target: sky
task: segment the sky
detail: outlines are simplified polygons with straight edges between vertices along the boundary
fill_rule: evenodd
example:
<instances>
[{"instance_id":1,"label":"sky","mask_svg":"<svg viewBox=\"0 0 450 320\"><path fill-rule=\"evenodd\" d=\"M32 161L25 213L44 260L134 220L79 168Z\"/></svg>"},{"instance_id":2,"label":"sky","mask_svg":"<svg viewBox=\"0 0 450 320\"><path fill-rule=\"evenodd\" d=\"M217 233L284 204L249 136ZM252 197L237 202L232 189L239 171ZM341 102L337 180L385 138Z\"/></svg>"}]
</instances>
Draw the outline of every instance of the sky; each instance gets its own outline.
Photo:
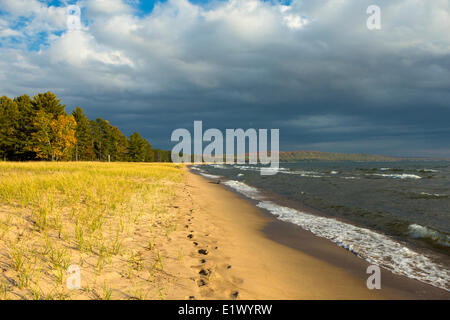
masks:
<instances>
[{"instance_id":1,"label":"sky","mask_svg":"<svg viewBox=\"0 0 450 320\"><path fill-rule=\"evenodd\" d=\"M202 120L204 128L280 129L280 150L312 150L353 153L370 153L400 156L450 157L450 0L265 0L172 0L160 1L128 0L86 0L72 1L0 0L0 95L15 96L51 91L61 98L69 111L80 105L91 119L100 117L119 127L126 136L137 130L156 147L170 149L176 144L170 141L172 131L179 128L193 129L193 120ZM380 8L381 30L369 30L366 26L368 5L377 4ZM81 9L80 28L68 28L67 6L76 4Z\"/></svg>"}]
</instances>

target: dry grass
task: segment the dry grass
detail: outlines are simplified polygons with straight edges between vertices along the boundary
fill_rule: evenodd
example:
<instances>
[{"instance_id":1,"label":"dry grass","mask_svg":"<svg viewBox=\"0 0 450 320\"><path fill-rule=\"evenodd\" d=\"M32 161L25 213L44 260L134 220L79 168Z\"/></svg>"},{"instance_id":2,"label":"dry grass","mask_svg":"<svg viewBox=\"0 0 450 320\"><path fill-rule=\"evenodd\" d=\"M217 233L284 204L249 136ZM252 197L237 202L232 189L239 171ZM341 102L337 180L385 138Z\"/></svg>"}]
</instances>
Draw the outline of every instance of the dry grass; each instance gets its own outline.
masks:
<instances>
[{"instance_id":1,"label":"dry grass","mask_svg":"<svg viewBox=\"0 0 450 320\"><path fill-rule=\"evenodd\" d=\"M164 289L168 279L164 272L165 264L163 253L166 240L177 228L177 211L171 204L183 179L183 171L179 166L170 164L90 163L0 163L0 299L164 299ZM68 278L67 269L76 264L81 270L81 290L68 290L66 283Z\"/></svg>"}]
</instances>

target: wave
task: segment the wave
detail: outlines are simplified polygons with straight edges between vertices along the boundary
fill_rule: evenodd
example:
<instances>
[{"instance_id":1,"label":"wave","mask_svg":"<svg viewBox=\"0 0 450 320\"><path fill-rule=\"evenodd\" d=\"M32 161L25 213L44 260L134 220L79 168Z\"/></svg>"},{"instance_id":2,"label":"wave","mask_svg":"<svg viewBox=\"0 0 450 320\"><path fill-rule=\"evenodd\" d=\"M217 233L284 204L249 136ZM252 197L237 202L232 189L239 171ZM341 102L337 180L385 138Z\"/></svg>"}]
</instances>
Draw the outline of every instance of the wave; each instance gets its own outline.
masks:
<instances>
[{"instance_id":1,"label":"wave","mask_svg":"<svg viewBox=\"0 0 450 320\"><path fill-rule=\"evenodd\" d=\"M219 179L223 177L221 176L209 174L202 172L200 172L201 175L207 178L212 179Z\"/></svg>"},{"instance_id":2,"label":"wave","mask_svg":"<svg viewBox=\"0 0 450 320\"><path fill-rule=\"evenodd\" d=\"M370 175L376 176L380 176L389 178L402 179L422 179L422 177L417 175L412 174L408 174L402 173L404 174L372 174Z\"/></svg>"},{"instance_id":3,"label":"wave","mask_svg":"<svg viewBox=\"0 0 450 320\"><path fill-rule=\"evenodd\" d=\"M275 168L277 167L268 167L256 165L242 165L236 164L234 165L230 165L234 168L238 169L242 171L260 171L261 169L276 170L280 172L288 172L291 170L286 168L281 167Z\"/></svg>"},{"instance_id":4,"label":"wave","mask_svg":"<svg viewBox=\"0 0 450 320\"><path fill-rule=\"evenodd\" d=\"M234 167L232 168L238 169L242 171L259 171L261 167L248 165L240 165L236 164L231 166Z\"/></svg>"},{"instance_id":5,"label":"wave","mask_svg":"<svg viewBox=\"0 0 450 320\"><path fill-rule=\"evenodd\" d=\"M302 177L317 178L321 178L326 177L324 174L316 171L293 170L291 169L282 167L278 168L262 167L258 166L242 165L233 165L233 167L242 171L259 171L264 168L264 170L273 170L277 172L278 173L294 175L298 175ZM336 174L339 172L333 171L332 170L331 174Z\"/></svg>"},{"instance_id":6,"label":"wave","mask_svg":"<svg viewBox=\"0 0 450 320\"><path fill-rule=\"evenodd\" d=\"M207 164L208 166L218 169L229 169L229 167L227 165L223 164Z\"/></svg>"},{"instance_id":7,"label":"wave","mask_svg":"<svg viewBox=\"0 0 450 320\"><path fill-rule=\"evenodd\" d=\"M432 193L422 192L418 193L412 192L408 194L411 199L445 199L450 197L450 195L446 194Z\"/></svg>"},{"instance_id":8,"label":"wave","mask_svg":"<svg viewBox=\"0 0 450 320\"><path fill-rule=\"evenodd\" d=\"M429 240L442 246L446 247L450 247L450 236L433 229L416 224L411 224L408 228L409 233L412 238Z\"/></svg>"},{"instance_id":9,"label":"wave","mask_svg":"<svg viewBox=\"0 0 450 320\"><path fill-rule=\"evenodd\" d=\"M268 170L276 170L278 173L292 175L297 175L302 177L311 178L324 178L340 174L342 172L335 170L330 170L326 172L313 171L303 170L294 170L290 168L280 167L278 168L265 168ZM231 166L242 171L259 171L264 167L248 165L240 165L236 164ZM217 165L216 168L220 168Z\"/></svg>"},{"instance_id":10,"label":"wave","mask_svg":"<svg viewBox=\"0 0 450 320\"><path fill-rule=\"evenodd\" d=\"M315 171L296 170L284 170L282 169L278 171L281 173L282 173L294 175L298 175L302 177L317 178L322 178L326 176L322 173Z\"/></svg>"},{"instance_id":11,"label":"wave","mask_svg":"<svg viewBox=\"0 0 450 320\"><path fill-rule=\"evenodd\" d=\"M440 197L447 197L447 195L445 194L440 194L436 193L432 194L430 193L422 192L419 194L427 196Z\"/></svg>"},{"instance_id":12,"label":"wave","mask_svg":"<svg viewBox=\"0 0 450 320\"><path fill-rule=\"evenodd\" d=\"M373 167L371 168L357 168L357 170L364 172L375 172L379 171L386 172L395 172L400 173L405 171L405 169L399 168L381 167L382 168Z\"/></svg>"},{"instance_id":13,"label":"wave","mask_svg":"<svg viewBox=\"0 0 450 320\"><path fill-rule=\"evenodd\" d=\"M251 199L258 200L262 199L260 192L256 188L249 186L246 184L242 182L232 180L228 180L223 183L223 184L228 186Z\"/></svg>"},{"instance_id":14,"label":"wave","mask_svg":"<svg viewBox=\"0 0 450 320\"><path fill-rule=\"evenodd\" d=\"M311 232L317 236L325 238L350 251L368 262L382 267L394 273L406 276L429 284L450 291L450 284L448 280L450 277L450 271L443 266L435 263L427 257L408 248L385 235L333 219L317 216L279 205L273 202L265 200L258 190L241 182L231 180L224 183L228 186L250 198L259 201L257 206L268 211L281 220L293 223Z\"/></svg>"},{"instance_id":15,"label":"wave","mask_svg":"<svg viewBox=\"0 0 450 320\"><path fill-rule=\"evenodd\" d=\"M348 180L353 180L360 179L360 177L350 176L346 176L348 177L340 177L340 178Z\"/></svg>"},{"instance_id":16,"label":"wave","mask_svg":"<svg viewBox=\"0 0 450 320\"><path fill-rule=\"evenodd\" d=\"M207 178L212 179L218 179L223 178L222 176L210 174L205 172L204 170L196 166L191 166L190 169L193 170L197 171L199 174Z\"/></svg>"}]
</instances>

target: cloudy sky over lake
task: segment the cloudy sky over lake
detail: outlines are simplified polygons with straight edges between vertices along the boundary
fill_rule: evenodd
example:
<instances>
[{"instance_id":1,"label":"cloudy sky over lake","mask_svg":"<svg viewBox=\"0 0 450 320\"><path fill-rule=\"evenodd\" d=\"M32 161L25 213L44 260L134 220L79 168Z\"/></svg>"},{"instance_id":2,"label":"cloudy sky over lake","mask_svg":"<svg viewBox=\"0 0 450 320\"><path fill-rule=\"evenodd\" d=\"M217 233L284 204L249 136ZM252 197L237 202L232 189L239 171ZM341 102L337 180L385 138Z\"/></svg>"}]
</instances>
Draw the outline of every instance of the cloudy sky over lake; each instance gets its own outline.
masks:
<instances>
[{"instance_id":1,"label":"cloudy sky over lake","mask_svg":"<svg viewBox=\"0 0 450 320\"><path fill-rule=\"evenodd\" d=\"M0 0L0 95L15 96L52 90L60 97L70 110L76 106L82 107L90 118L102 117L109 120L126 134L138 131L156 147L171 148L170 135L175 128L192 129L194 120L203 120L204 128L279 128L281 150L314 150L340 152L367 152L391 155L450 156L450 0L311 0L273 1L251 0L193 1L181 0L154 1L120 0L43 1L31 0ZM369 30L366 25L367 7L376 3L381 9L381 30ZM67 6L76 3L81 9L81 29L67 30Z\"/></svg>"}]
</instances>

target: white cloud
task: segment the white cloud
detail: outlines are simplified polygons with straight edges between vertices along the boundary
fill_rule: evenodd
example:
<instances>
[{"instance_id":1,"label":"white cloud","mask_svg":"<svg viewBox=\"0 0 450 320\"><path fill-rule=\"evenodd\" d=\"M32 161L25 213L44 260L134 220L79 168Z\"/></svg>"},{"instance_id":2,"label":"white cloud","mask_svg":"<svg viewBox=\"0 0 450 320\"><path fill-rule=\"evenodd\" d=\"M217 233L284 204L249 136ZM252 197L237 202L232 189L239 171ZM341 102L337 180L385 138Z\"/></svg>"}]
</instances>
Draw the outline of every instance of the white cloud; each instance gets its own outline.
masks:
<instances>
[{"instance_id":1,"label":"white cloud","mask_svg":"<svg viewBox=\"0 0 450 320\"><path fill-rule=\"evenodd\" d=\"M1 28L0 26L0 38L3 38L12 37L20 36L23 35L19 32L15 30L8 28Z\"/></svg>"},{"instance_id":2,"label":"white cloud","mask_svg":"<svg viewBox=\"0 0 450 320\"><path fill-rule=\"evenodd\" d=\"M383 9L383 24L387 30L376 35L365 30L365 11L356 12L351 1L318 1L316 5L294 0L291 5L277 5L257 0L231 0L206 7L193 4L186 0L169 0L165 3L158 3L150 16L136 17L133 2L118 0L82 0L79 4L85 7L86 20L90 21L89 29L74 33L67 32L60 36L50 35L48 48L42 48L39 55L48 59L47 67L51 68L52 63L76 69L74 73L82 72L82 68L96 69L100 78L107 74L118 77L118 72L124 72L126 76L137 77L144 81L134 84L139 91L146 85L152 88L168 85L170 91L177 84L189 83L195 87L214 88L234 81L259 84L258 75L274 78L275 74L285 73L287 81L306 76L318 77L322 71L328 74L338 74L352 66L350 62L337 56L352 49L359 56L367 54L368 58L383 53L393 54L415 47L426 53L446 54L450 52L450 39L447 31L450 26L446 1L437 0L432 4L424 0L413 0L425 12L417 15L414 25L402 16L411 14L412 8L409 1L386 2ZM0 4L14 17L23 16L33 17L25 30L18 31L3 25L0 30L1 37L17 36L23 31L30 39L37 31L66 29L66 9L49 6L36 0L26 0L14 1L0 0ZM361 88L362 81L354 82L347 77L345 86ZM236 72L242 72L241 80L231 78ZM413 64L416 59L413 55L408 57ZM333 47L337 51L335 56L329 50ZM24 52L31 60L33 53ZM290 82L284 86L291 87L296 83ZM310 64L309 60L316 60L316 64ZM117 66L127 67L116 71ZM108 65L115 69L108 71ZM246 92L247 98L253 94Z\"/></svg>"},{"instance_id":3,"label":"white cloud","mask_svg":"<svg viewBox=\"0 0 450 320\"><path fill-rule=\"evenodd\" d=\"M124 104L144 113L163 106L179 114L190 115L205 107L212 113L216 105L229 105L236 118L243 105L252 105L252 111L264 116L259 110L268 106L279 108L288 107L300 114L307 108L310 115L315 112L320 115L308 119L308 123L328 126L341 120L319 116L332 108L355 111L376 105L398 107L421 100L441 107L449 97L448 82L450 75L448 60L450 53L450 13L448 0L378 0L382 12L382 30L375 32L366 29L366 7L374 1L323 0L311 1L293 0L290 5L256 0L240 0L218 1L205 6L191 3L186 0L170 0L157 4L151 15L137 15L135 1L107 0L80 0L87 29L74 32L54 33L66 30L66 11L36 0L0 1L0 5L8 14L0 19L0 39L4 45L0 50L0 76L2 93L12 96L26 92L30 94L42 89L51 89L62 95L81 97L89 105L122 110ZM10 49L6 38L21 35L28 41L36 40L36 32L48 32L48 45L30 53L24 46ZM29 19L25 27L17 30L10 25L21 16ZM111 97L108 103L93 101L92 96ZM281 111L271 117L285 117Z\"/></svg>"},{"instance_id":4,"label":"white cloud","mask_svg":"<svg viewBox=\"0 0 450 320\"><path fill-rule=\"evenodd\" d=\"M66 25L66 9L62 7L49 6L45 3L35 0L17 0L13 1L7 0L0 0L0 6L5 13L6 11L9 15L8 20L13 21L19 17L28 18L26 27L21 30L29 36L33 36L39 32L50 32L64 29Z\"/></svg>"},{"instance_id":5,"label":"white cloud","mask_svg":"<svg viewBox=\"0 0 450 320\"><path fill-rule=\"evenodd\" d=\"M357 38L359 55L387 52L421 45L421 50L447 53L450 41L437 41L427 43L423 34L436 38L443 35L441 24L434 23L420 27L415 25L399 26L392 22L392 30L376 36L367 32L364 27L365 11L358 17L349 1L320 1L315 5L295 1L290 5L275 5L257 0L233 0L218 3L211 7L203 7L184 0L170 0L165 3L158 3L150 15L142 17L135 16L135 8L129 1L113 0L85 0L79 3L85 7L86 20L90 21L89 30L50 37L49 49L43 48L38 55L48 58L48 66L65 64L67 69L79 74L85 67L95 77L103 78L105 74L119 77L121 71L125 76L138 77L143 80L135 84L137 90L144 90L145 85L151 88L168 86L167 90L172 90L174 85L186 84L207 89L216 88L233 81L258 84L260 79L253 77L259 74L273 79L275 74L287 71L287 81L293 77L318 76L318 69L329 73L340 73L347 63L327 52L334 40L340 51L353 50ZM36 0L0 1L12 16L34 16L26 30L52 30L65 28L65 9L48 6ZM444 23L447 16L443 0L434 6L424 1L414 0L429 10L420 18ZM384 19L392 18L395 12L408 12L412 10L407 1L399 1L383 9ZM340 25L330 25L338 20L336 12L343 15L340 22L345 21L354 29L351 34L339 33ZM2 27L1 36L19 35L19 31ZM347 79L346 86L356 86L360 89L361 83ZM242 73L241 80L232 79L236 71ZM321 59L320 63L311 65L309 59ZM252 97L251 91L237 96ZM360 28L354 28L355 21L361 21ZM276 56L280 55L289 55L280 60ZM127 67L116 71L117 66ZM397 34L395 41L391 31ZM308 23L316 18L316 23ZM387 29L390 23L384 22ZM291 82L287 86L296 86ZM326 29L330 34L323 33Z\"/></svg>"},{"instance_id":6,"label":"white cloud","mask_svg":"<svg viewBox=\"0 0 450 320\"><path fill-rule=\"evenodd\" d=\"M292 11L292 6L284 5L280 5L280 11L287 26L292 29L299 29L310 23L310 20L297 14L293 14L289 13Z\"/></svg>"},{"instance_id":7,"label":"white cloud","mask_svg":"<svg viewBox=\"0 0 450 320\"><path fill-rule=\"evenodd\" d=\"M79 2L79 5L84 7L88 10L90 15L98 17L100 16L123 15L132 14L134 10L130 4L136 3L136 1L111 0L110 0L83 0Z\"/></svg>"},{"instance_id":8,"label":"white cloud","mask_svg":"<svg viewBox=\"0 0 450 320\"><path fill-rule=\"evenodd\" d=\"M82 31L70 31L56 38L52 43L48 51L39 53L41 54L48 55L53 63L60 64L67 64L77 68L83 68L92 63L100 63L103 65L110 65L114 66L123 65L133 66L133 62L126 58L124 54L118 50L112 50L103 47L95 41L95 38L89 33Z\"/></svg>"},{"instance_id":9,"label":"white cloud","mask_svg":"<svg viewBox=\"0 0 450 320\"><path fill-rule=\"evenodd\" d=\"M18 0L12 1L4 0L0 0L0 6L2 10L16 16L21 16L28 17L46 8L45 4L42 3L36 0Z\"/></svg>"}]
</instances>

